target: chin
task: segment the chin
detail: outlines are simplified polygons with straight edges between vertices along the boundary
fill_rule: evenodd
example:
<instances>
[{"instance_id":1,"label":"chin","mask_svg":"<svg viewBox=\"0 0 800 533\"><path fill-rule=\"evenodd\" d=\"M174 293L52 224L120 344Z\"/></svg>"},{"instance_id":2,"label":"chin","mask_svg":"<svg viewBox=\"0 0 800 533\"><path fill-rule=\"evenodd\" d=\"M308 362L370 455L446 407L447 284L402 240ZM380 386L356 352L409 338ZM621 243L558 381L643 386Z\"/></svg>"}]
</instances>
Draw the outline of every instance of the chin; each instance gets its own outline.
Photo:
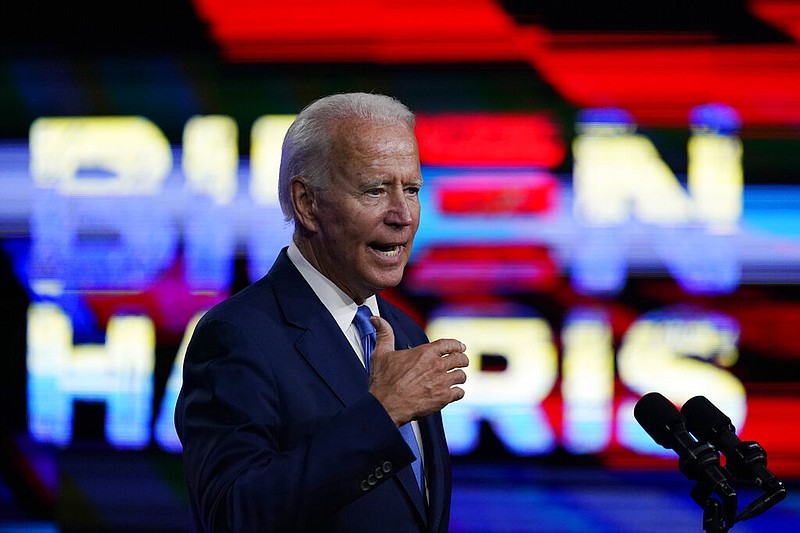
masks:
<instances>
[{"instance_id":1,"label":"chin","mask_svg":"<svg viewBox=\"0 0 800 533\"><path fill-rule=\"evenodd\" d=\"M398 275L394 275L382 276L372 279L372 286L375 287L375 293L379 292L385 289L396 287L402 280L402 272Z\"/></svg>"}]
</instances>

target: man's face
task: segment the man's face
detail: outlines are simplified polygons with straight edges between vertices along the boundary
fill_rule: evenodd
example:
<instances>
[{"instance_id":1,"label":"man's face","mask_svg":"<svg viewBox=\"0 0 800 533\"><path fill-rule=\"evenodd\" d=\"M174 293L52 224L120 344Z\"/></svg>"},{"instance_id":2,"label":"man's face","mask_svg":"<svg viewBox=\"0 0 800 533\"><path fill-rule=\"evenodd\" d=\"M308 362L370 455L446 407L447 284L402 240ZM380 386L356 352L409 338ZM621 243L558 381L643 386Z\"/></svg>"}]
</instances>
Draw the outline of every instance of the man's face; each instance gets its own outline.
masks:
<instances>
[{"instance_id":1,"label":"man's face","mask_svg":"<svg viewBox=\"0 0 800 533\"><path fill-rule=\"evenodd\" d=\"M316 231L311 239L311 261L321 272L358 303L385 288L399 284L410 255L414 236L418 228L420 215L419 192L422 184L417 144L412 129L403 123L387 124L357 121L341 125L332 148L332 173L329 187L315 195Z\"/></svg>"}]
</instances>

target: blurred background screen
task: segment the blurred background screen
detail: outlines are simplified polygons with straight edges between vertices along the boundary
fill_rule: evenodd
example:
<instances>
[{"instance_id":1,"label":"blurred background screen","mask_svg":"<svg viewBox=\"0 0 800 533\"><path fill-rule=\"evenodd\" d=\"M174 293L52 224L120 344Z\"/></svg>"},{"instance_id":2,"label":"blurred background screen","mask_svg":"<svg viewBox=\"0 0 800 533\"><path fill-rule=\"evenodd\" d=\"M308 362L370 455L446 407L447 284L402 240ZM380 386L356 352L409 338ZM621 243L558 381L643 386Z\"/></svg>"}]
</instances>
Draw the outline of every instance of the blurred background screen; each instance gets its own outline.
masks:
<instances>
[{"instance_id":1,"label":"blurred background screen","mask_svg":"<svg viewBox=\"0 0 800 533\"><path fill-rule=\"evenodd\" d=\"M679 472L676 454L655 444L631 415L642 395L656 390L678 405L703 394L730 417L741 439L758 441L768 453L769 468L789 489L787 500L735 528L741 532L791 531L800 521L800 335L800 2L785 0L684 0L643 2L571 0L304 1L196 0L57 3L35 0L2 2L0 21L0 531L187 531L189 511L172 417L187 339L202 312L264 275L291 234L280 213L276 191L280 144L292 117L318 96L359 90L393 95L415 111L424 181L422 221L404 282L384 295L419 321L431 338L454 337L468 344L472 361L465 398L442 412L454 465L452 532L702 532L703 509L689 497L694 484ZM738 486L740 509L761 495L757 486Z\"/></svg>"}]
</instances>

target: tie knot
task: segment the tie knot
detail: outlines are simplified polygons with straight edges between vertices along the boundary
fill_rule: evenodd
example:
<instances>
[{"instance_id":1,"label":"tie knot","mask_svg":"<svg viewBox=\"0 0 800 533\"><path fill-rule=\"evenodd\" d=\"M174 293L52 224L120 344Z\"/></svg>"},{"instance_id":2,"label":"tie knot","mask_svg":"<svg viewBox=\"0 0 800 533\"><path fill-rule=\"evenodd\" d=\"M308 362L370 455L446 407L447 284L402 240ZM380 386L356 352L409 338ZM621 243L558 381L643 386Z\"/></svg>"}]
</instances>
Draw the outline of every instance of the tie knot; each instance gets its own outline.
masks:
<instances>
[{"instance_id":1,"label":"tie knot","mask_svg":"<svg viewBox=\"0 0 800 533\"><path fill-rule=\"evenodd\" d=\"M376 331L370 320L372 313L369 307L364 305L358 307L354 320L362 339L366 336L371 336L376 334Z\"/></svg>"},{"instance_id":2,"label":"tie knot","mask_svg":"<svg viewBox=\"0 0 800 533\"><path fill-rule=\"evenodd\" d=\"M363 352L365 369L369 372L370 355L375 347L377 339L376 330L369 320L372 315L371 311L368 306L364 305L359 307L353 321L360 332L361 345Z\"/></svg>"}]
</instances>

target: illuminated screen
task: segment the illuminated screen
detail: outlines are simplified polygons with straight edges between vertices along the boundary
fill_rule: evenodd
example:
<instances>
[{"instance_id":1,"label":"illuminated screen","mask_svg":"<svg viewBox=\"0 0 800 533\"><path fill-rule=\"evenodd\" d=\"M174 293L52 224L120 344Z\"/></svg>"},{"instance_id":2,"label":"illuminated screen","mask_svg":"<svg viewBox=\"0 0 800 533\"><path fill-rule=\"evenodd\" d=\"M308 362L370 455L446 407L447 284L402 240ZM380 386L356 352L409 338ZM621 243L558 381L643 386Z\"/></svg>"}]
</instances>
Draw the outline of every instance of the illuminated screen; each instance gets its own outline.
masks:
<instances>
[{"instance_id":1,"label":"illuminated screen","mask_svg":"<svg viewBox=\"0 0 800 533\"><path fill-rule=\"evenodd\" d=\"M291 235L277 204L277 172L283 135L300 108L317 96L346 89L392 93L415 109L423 179L421 225L403 283L383 294L422 325L430 338L453 337L466 343L471 360L465 398L442 411L456 476L452 531L636 531L701 526L701 510L689 499L690 482L679 475L675 453L658 446L631 415L639 397L656 390L678 405L703 394L728 415L742 440L757 440L768 452L770 469L787 482L800 478L800 340L800 166L796 159L800 110L799 9L780 1L737 2L735 16L747 17L749 36L726 44L735 30L691 26L678 31L657 27L590 28L584 17L573 20L546 1L539 12L521 2L478 1L398 4L365 0L354 4L371 17L351 19L337 2L304 2L298 7L207 0L181 3L168 17L192 19L213 60L171 49L167 56L99 57L81 65L53 52L4 58L12 106L0 145L0 238L4 295L4 444L0 489L0 527L63 527L67 530L185 529L187 514L173 415L187 342L202 312L264 275ZM685 517L664 525L633 517L623 526L580 499L589 475L599 484L647 485L646 474L686 499ZM800 515L790 496L748 531L776 530ZM519 508L553 505L552 529L535 529ZM136 505L125 507L147 492L148 522ZM555 480L548 493L536 485L544 471ZM481 516L475 510L489 503L501 510ZM123 481L107 472L140 472ZM84 41L75 39L73 54L84 54ZM565 518L574 504L588 513ZM620 505L637 506L634 495Z\"/></svg>"}]
</instances>

